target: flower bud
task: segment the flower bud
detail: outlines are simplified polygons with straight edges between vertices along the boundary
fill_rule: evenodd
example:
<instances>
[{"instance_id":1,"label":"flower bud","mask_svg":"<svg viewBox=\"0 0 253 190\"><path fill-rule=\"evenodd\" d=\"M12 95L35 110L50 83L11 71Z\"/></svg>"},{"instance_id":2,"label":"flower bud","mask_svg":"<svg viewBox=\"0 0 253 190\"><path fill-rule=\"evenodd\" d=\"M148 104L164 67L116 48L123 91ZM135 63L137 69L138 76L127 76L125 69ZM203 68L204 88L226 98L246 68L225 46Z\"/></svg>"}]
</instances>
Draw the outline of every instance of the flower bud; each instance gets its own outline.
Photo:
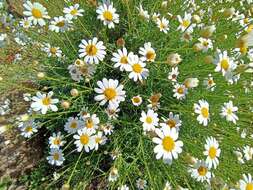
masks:
<instances>
[{"instance_id":1,"label":"flower bud","mask_svg":"<svg viewBox=\"0 0 253 190\"><path fill-rule=\"evenodd\" d=\"M167 58L167 63L171 66L175 66L179 64L182 60L179 54L175 53L171 53Z\"/></svg>"},{"instance_id":2,"label":"flower bud","mask_svg":"<svg viewBox=\"0 0 253 190\"><path fill-rule=\"evenodd\" d=\"M206 57L205 55L204 62L207 64L212 64L213 62L213 57L211 55L207 55Z\"/></svg>"},{"instance_id":3,"label":"flower bud","mask_svg":"<svg viewBox=\"0 0 253 190\"><path fill-rule=\"evenodd\" d=\"M125 47L125 40L123 38L119 38L116 42L117 46L123 47L124 45Z\"/></svg>"},{"instance_id":4,"label":"flower bud","mask_svg":"<svg viewBox=\"0 0 253 190\"><path fill-rule=\"evenodd\" d=\"M70 106L70 102L69 101L65 101L65 100L61 102L61 106L65 109L68 109Z\"/></svg>"},{"instance_id":5,"label":"flower bud","mask_svg":"<svg viewBox=\"0 0 253 190\"><path fill-rule=\"evenodd\" d=\"M72 89L70 92L73 97L75 97L79 95L79 93L77 89Z\"/></svg>"},{"instance_id":6,"label":"flower bud","mask_svg":"<svg viewBox=\"0 0 253 190\"><path fill-rule=\"evenodd\" d=\"M201 21L201 20L200 16L195 14L194 16L193 14L192 21L194 23L200 23Z\"/></svg>"},{"instance_id":7,"label":"flower bud","mask_svg":"<svg viewBox=\"0 0 253 190\"><path fill-rule=\"evenodd\" d=\"M232 6L231 8L227 8L223 11L223 15L228 18L229 17L231 17L235 12L235 10Z\"/></svg>"},{"instance_id":8,"label":"flower bud","mask_svg":"<svg viewBox=\"0 0 253 190\"><path fill-rule=\"evenodd\" d=\"M37 73L38 80L39 79L41 79L45 77L45 74L42 72L41 72Z\"/></svg>"}]
</instances>

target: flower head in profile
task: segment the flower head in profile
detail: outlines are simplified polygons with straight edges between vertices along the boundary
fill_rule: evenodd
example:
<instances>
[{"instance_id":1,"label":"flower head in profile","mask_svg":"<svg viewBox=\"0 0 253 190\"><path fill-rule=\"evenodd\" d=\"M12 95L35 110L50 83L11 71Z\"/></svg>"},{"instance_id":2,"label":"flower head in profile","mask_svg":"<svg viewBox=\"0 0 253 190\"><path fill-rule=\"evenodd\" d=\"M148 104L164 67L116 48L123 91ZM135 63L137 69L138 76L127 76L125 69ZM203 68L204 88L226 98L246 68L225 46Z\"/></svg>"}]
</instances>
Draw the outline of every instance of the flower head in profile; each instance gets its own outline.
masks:
<instances>
[{"instance_id":1,"label":"flower head in profile","mask_svg":"<svg viewBox=\"0 0 253 190\"><path fill-rule=\"evenodd\" d=\"M41 92L37 92L36 94L37 95L32 97L33 103L32 101L31 108L35 111L41 111L42 114L46 114L48 112L46 111L52 110L54 112L58 111L58 109L56 105L59 101L60 100L52 98L53 94L53 93L51 90L50 92L46 94L42 94Z\"/></svg>"}]
</instances>

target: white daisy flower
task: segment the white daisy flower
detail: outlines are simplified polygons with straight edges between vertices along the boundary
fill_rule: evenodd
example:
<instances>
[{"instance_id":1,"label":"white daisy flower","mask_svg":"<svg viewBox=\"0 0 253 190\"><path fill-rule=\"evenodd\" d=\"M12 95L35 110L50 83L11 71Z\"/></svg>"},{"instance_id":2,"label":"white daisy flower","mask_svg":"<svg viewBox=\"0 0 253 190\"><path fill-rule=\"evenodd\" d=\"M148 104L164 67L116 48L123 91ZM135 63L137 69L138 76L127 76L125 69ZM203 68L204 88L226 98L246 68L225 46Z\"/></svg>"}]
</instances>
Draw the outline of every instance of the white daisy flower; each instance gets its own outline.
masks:
<instances>
[{"instance_id":1,"label":"white daisy flower","mask_svg":"<svg viewBox=\"0 0 253 190\"><path fill-rule=\"evenodd\" d=\"M156 57L156 55L155 51L152 47L150 42L148 42L144 44L144 47L140 47L139 52L140 55L143 55L139 58L143 61L154 62Z\"/></svg>"},{"instance_id":2,"label":"white daisy flower","mask_svg":"<svg viewBox=\"0 0 253 190\"><path fill-rule=\"evenodd\" d=\"M70 30L72 26L72 21L69 20L62 16L58 16L60 17L54 17L52 21L51 21L49 26L49 30L56 32L56 33L63 32Z\"/></svg>"},{"instance_id":3,"label":"white daisy flower","mask_svg":"<svg viewBox=\"0 0 253 190\"><path fill-rule=\"evenodd\" d=\"M135 96L131 98L132 103L134 106L138 106L142 104L142 100L143 101L141 96L139 95Z\"/></svg>"},{"instance_id":4,"label":"white daisy flower","mask_svg":"<svg viewBox=\"0 0 253 190\"><path fill-rule=\"evenodd\" d=\"M100 131L94 136L95 140L95 150L98 150L99 145L104 145L106 142L107 139L104 135L103 137L103 133Z\"/></svg>"},{"instance_id":5,"label":"white daisy flower","mask_svg":"<svg viewBox=\"0 0 253 190\"><path fill-rule=\"evenodd\" d=\"M160 129L156 129L155 131L158 136L159 137L155 137L151 140L156 144L157 144L154 149L154 153L156 154L156 159L158 159L162 158L165 163L172 164L173 159L177 159L179 154L182 152L183 142L179 140L177 140L178 138L178 131L174 128L172 128L164 127Z\"/></svg>"},{"instance_id":6,"label":"white daisy flower","mask_svg":"<svg viewBox=\"0 0 253 190\"><path fill-rule=\"evenodd\" d=\"M142 111L140 121L144 123L142 124L144 132L149 131L154 131L158 125L159 120L158 116L157 112L156 114L151 108L146 114L144 111Z\"/></svg>"},{"instance_id":7,"label":"white daisy flower","mask_svg":"<svg viewBox=\"0 0 253 190\"><path fill-rule=\"evenodd\" d=\"M91 150L95 148L95 141L94 130L88 129L89 128L84 128L80 130L78 130L78 134L73 136L75 140L74 144L76 145L78 153L79 152L81 152L84 147L85 152L89 152Z\"/></svg>"},{"instance_id":8,"label":"white daisy flower","mask_svg":"<svg viewBox=\"0 0 253 190\"><path fill-rule=\"evenodd\" d=\"M102 62L106 54L106 47L104 46L102 41L97 41L99 40L95 37L91 40L89 40L87 41L83 39L81 42L81 44L79 46L79 57L82 58L84 57L84 60L85 62L93 64L93 63L98 64L100 60Z\"/></svg>"},{"instance_id":9,"label":"white daisy flower","mask_svg":"<svg viewBox=\"0 0 253 190\"><path fill-rule=\"evenodd\" d=\"M238 111L238 107L234 106L233 107L233 103L232 101L228 101L230 102L224 103L224 106L222 106L221 113L220 112L221 117L225 117L227 121L232 121L235 125L236 123L236 122L238 119L237 115L234 113Z\"/></svg>"},{"instance_id":10,"label":"white daisy flower","mask_svg":"<svg viewBox=\"0 0 253 190\"><path fill-rule=\"evenodd\" d=\"M118 170L118 169L114 167L110 170L108 180L110 182L115 182L118 178L119 177Z\"/></svg>"},{"instance_id":11,"label":"white daisy flower","mask_svg":"<svg viewBox=\"0 0 253 190\"><path fill-rule=\"evenodd\" d=\"M96 130L96 128L97 130L99 126L98 126L100 121L96 114L92 114L91 116L84 119L84 126L89 129L93 130L95 132Z\"/></svg>"},{"instance_id":12,"label":"white daisy flower","mask_svg":"<svg viewBox=\"0 0 253 190\"><path fill-rule=\"evenodd\" d=\"M207 78L203 81L203 85L206 86L207 89L213 91L214 91L216 84L214 81L214 80L211 74L209 74L208 77L209 78Z\"/></svg>"},{"instance_id":13,"label":"white daisy flower","mask_svg":"<svg viewBox=\"0 0 253 190\"><path fill-rule=\"evenodd\" d=\"M251 174L247 173L249 174L243 174L243 179L239 180L239 184L240 190L252 190L253 188L253 182Z\"/></svg>"},{"instance_id":14,"label":"white daisy flower","mask_svg":"<svg viewBox=\"0 0 253 190\"><path fill-rule=\"evenodd\" d=\"M47 158L47 159L49 163L49 164L58 166L62 165L65 159L63 156L64 156L62 152L62 150L55 148L51 149L50 150L49 154L50 154Z\"/></svg>"},{"instance_id":15,"label":"white daisy flower","mask_svg":"<svg viewBox=\"0 0 253 190\"><path fill-rule=\"evenodd\" d=\"M149 74L149 73L148 69L145 68L146 64L141 61L137 55L132 54L130 55L129 56L129 63L131 66L130 75L129 73L129 78L134 80L136 82L137 80L142 81L142 80L147 78Z\"/></svg>"},{"instance_id":16,"label":"white daisy flower","mask_svg":"<svg viewBox=\"0 0 253 190\"><path fill-rule=\"evenodd\" d=\"M178 28L177 29L177 30L181 30L182 32L186 31L189 32L193 32L193 29L195 26L196 25L191 23L191 18L192 18L191 14L189 14L185 12L184 17L183 19L179 14L177 17L180 24Z\"/></svg>"},{"instance_id":17,"label":"white daisy flower","mask_svg":"<svg viewBox=\"0 0 253 190\"><path fill-rule=\"evenodd\" d=\"M37 124L35 123L33 119L26 119L28 120L24 120L24 121L19 123L18 127L19 127L21 131L21 135L25 137L26 138L30 138L33 134L37 132L38 131L37 127L38 128Z\"/></svg>"},{"instance_id":18,"label":"white daisy flower","mask_svg":"<svg viewBox=\"0 0 253 190\"><path fill-rule=\"evenodd\" d=\"M132 55L131 51L128 56L128 54L127 50L125 47L121 50L119 49L118 48L117 53L113 53L113 58L110 60L113 61L115 63L114 66L116 68L118 68L119 66L120 71L129 71L131 70L131 66L129 64L128 59L129 59L128 57L131 53Z\"/></svg>"},{"instance_id":19,"label":"white daisy flower","mask_svg":"<svg viewBox=\"0 0 253 190\"><path fill-rule=\"evenodd\" d=\"M207 156L206 160L206 164L207 164L209 169L211 169L213 166L215 170L216 169L218 164L219 164L218 156L219 158L221 151L222 150L220 150L218 141L214 138L213 137L209 137L206 139L205 150L204 152L203 152L205 156Z\"/></svg>"},{"instance_id":20,"label":"white daisy flower","mask_svg":"<svg viewBox=\"0 0 253 190\"><path fill-rule=\"evenodd\" d=\"M140 4L138 8L137 6L137 8L139 12L139 16L140 16L145 19L148 20L149 20L150 15L149 15L148 11L144 10L141 4Z\"/></svg>"},{"instance_id":21,"label":"white daisy flower","mask_svg":"<svg viewBox=\"0 0 253 190\"><path fill-rule=\"evenodd\" d=\"M96 13L98 14L97 18L102 21L103 21L103 24L108 26L108 28L114 28L116 23L117 25L119 22L119 16L116 12L116 10L113 6L113 3L110 3L106 2L102 4L97 8Z\"/></svg>"},{"instance_id":22,"label":"white daisy flower","mask_svg":"<svg viewBox=\"0 0 253 190\"><path fill-rule=\"evenodd\" d=\"M129 187L127 185L123 185L119 187L118 186L118 190L129 190Z\"/></svg>"},{"instance_id":23,"label":"white daisy flower","mask_svg":"<svg viewBox=\"0 0 253 190\"><path fill-rule=\"evenodd\" d=\"M103 105L108 102L111 104L117 105L121 102L125 100L125 92L123 89L124 86L120 84L119 86L119 81L117 80L103 78L103 80L102 81L98 81L97 84L99 88L95 88L94 91L100 95L95 96L95 100L98 101L100 101L100 105Z\"/></svg>"},{"instance_id":24,"label":"white daisy flower","mask_svg":"<svg viewBox=\"0 0 253 190\"><path fill-rule=\"evenodd\" d=\"M32 22L35 25L39 24L40 26L44 26L46 23L44 19L49 19L48 13L45 7L41 4L37 2L32 3L31 1L25 1L27 2L23 4L25 11L24 9L24 13L23 11L24 16L28 17L28 20Z\"/></svg>"},{"instance_id":25,"label":"white daisy flower","mask_svg":"<svg viewBox=\"0 0 253 190\"><path fill-rule=\"evenodd\" d=\"M218 51L216 56L214 60L214 64L216 65L215 71L218 72L222 72L222 73L224 77L227 73L228 72L233 71L237 66L234 62L232 58L231 58L227 55L227 51L222 52Z\"/></svg>"},{"instance_id":26,"label":"white daisy flower","mask_svg":"<svg viewBox=\"0 0 253 190\"><path fill-rule=\"evenodd\" d=\"M195 179L200 182L204 182L205 181L209 182L212 176L212 174L209 170L207 165L205 161L201 160L197 160L197 161L193 166L193 167L189 169L189 173L191 173L191 177Z\"/></svg>"},{"instance_id":27,"label":"white daisy flower","mask_svg":"<svg viewBox=\"0 0 253 190\"><path fill-rule=\"evenodd\" d=\"M77 19L78 16L83 16L83 14L81 14L85 11L83 9L79 9L79 4L75 4L74 6L66 7L64 8L63 13L65 13L65 16L68 20Z\"/></svg>"},{"instance_id":28,"label":"white daisy flower","mask_svg":"<svg viewBox=\"0 0 253 190\"><path fill-rule=\"evenodd\" d=\"M244 156L244 158L248 161L253 159L253 147L251 147L247 145L248 146L244 146L243 150Z\"/></svg>"},{"instance_id":29,"label":"white daisy flower","mask_svg":"<svg viewBox=\"0 0 253 190\"><path fill-rule=\"evenodd\" d=\"M21 27L23 27L25 29L30 28L32 24L30 20L27 19L29 18L23 18L19 23Z\"/></svg>"},{"instance_id":30,"label":"white daisy flower","mask_svg":"<svg viewBox=\"0 0 253 190\"><path fill-rule=\"evenodd\" d=\"M199 123L200 124L204 124L202 125L207 126L208 124L209 119L210 121L209 105L207 101L205 100L199 100L199 104L194 103L194 112L198 114L199 114L197 118L197 119Z\"/></svg>"},{"instance_id":31,"label":"white daisy flower","mask_svg":"<svg viewBox=\"0 0 253 190\"><path fill-rule=\"evenodd\" d=\"M160 30L160 31L165 33L166 35L169 30L169 21L165 18L164 17L161 19L158 18L156 21L157 26Z\"/></svg>"},{"instance_id":32,"label":"white daisy flower","mask_svg":"<svg viewBox=\"0 0 253 190\"><path fill-rule=\"evenodd\" d=\"M179 72L178 67L172 67L172 69L170 73L169 71L168 78L168 79L172 81L173 82L177 82L177 78L179 74Z\"/></svg>"},{"instance_id":33,"label":"white daisy flower","mask_svg":"<svg viewBox=\"0 0 253 190\"><path fill-rule=\"evenodd\" d=\"M147 186L147 181L139 178L136 182L137 189L142 190L144 190Z\"/></svg>"},{"instance_id":34,"label":"white daisy flower","mask_svg":"<svg viewBox=\"0 0 253 190\"><path fill-rule=\"evenodd\" d=\"M56 133L58 134L54 133L53 134L53 135L49 137L49 144L51 149L55 148L58 149L65 144L66 141L63 140L64 136L60 134L62 133L60 132Z\"/></svg>"},{"instance_id":35,"label":"white daisy flower","mask_svg":"<svg viewBox=\"0 0 253 190\"><path fill-rule=\"evenodd\" d=\"M169 114L169 118L162 118L163 122L161 123L160 124L161 127L166 128L175 128L178 132L180 127L181 126L182 122L180 119L178 114L175 114L174 116L173 112L170 112Z\"/></svg>"},{"instance_id":36,"label":"white daisy flower","mask_svg":"<svg viewBox=\"0 0 253 190\"><path fill-rule=\"evenodd\" d=\"M165 185L163 189L164 190L172 190L172 187L169 181L166 181Z\"/></svg>"},{"instance_id":37,"label":"white daisy flower","mask_svg":"<svg viewBox=\"0 0 253 190\"><path fill-rule=\"evenodd\" d=\"M43 51L47 53L48 57L62 57L62 52L60 48L58 47L51 46L49 43L46 43L42 49Z\"/></svg>"},{"instance_id":38,"label":"white daisy flower","mask_svg":"<svg viewBox=\"0 0 253 190\"><path fill-rule=\"evenodd\" d=\"M173 91L174 93L173 97L175 97L179 100L185 99L186 95L188 92L187 88L184 86L186 85L176 84L175 83Z\"/></svg>"},{"instance_id":39,"label":"white daisy flower","mask_svg":"<svg viewBox=\"0 0 253 190\"><path fill-rule=\"evenodd\" d=\"M113 132L114 126L109 123L105 124L107 125L102 125L101 127L105 135L111 135Z\"/></svg>"},{"instance_id":40,"label":"white daisy flower","mask_svg":"<svg viewBox=\"0 0 253 190\"><path fill-rule=\"evenodd\" d=\"M210 49L213 49L213 44L211 40L212 39L202 38L202 37L197 40L201 43L202 47L202 51L204 52L206 52Z\"/></svg>"},{"instance_id":41,"label":"white daisy flower","mask_svg":"<svg viewBox=\"0 0 253 190\"><path fill-rule=\"evenodd\" d=\"M185 87L189 89L190 88L194 88L198 86L199 82L198 78L189 78L185 79L185 80L183 84L185 85Z\"/></svg>"},{"instance_id":42,"label":"white daisy flower","mask_svg":"<svg viewBox=\"0 0 253 190\"><path fill-rule=\"evenodd\" d=\"M80 121L77 117L73 118L75 117L72 117L68 118L68 119L64 126L64 130L68 132L66 133L72 134L76 133L76 132L84 127L84 123L81 119Z\"/></svg>"},{"instance_id":43,"label":"white daisy flower","mask_svg":"<svg viewBox=\"0 0 253 190\"><path fill-rule=\"evenodd\" d=\"M31 104L31 108L35 111L41 111L42 114L46 114L48 110L52 110L54 112L58 111L58 109L56 105L53 104L56 104L60 101L57 99L53 99L52 96L53 96L53 92L51 90L49 93L45 94L41 94L41 92L37 92L36 94L37 95L32 97L33 102Z\"/></svg>"},{"instance_id":44,"label":"white daisy flower","mask_svg":"<svg viewBox=\"0 0 253 190\"><path fill-rule=\"evenodd\" d=\"M118 118L118 112L120 111L119 106L120 105L113 104L109 104L107 108L106 109L106 113L108 117L109 120L114 120Z\"/></svg>"}]
</instances>

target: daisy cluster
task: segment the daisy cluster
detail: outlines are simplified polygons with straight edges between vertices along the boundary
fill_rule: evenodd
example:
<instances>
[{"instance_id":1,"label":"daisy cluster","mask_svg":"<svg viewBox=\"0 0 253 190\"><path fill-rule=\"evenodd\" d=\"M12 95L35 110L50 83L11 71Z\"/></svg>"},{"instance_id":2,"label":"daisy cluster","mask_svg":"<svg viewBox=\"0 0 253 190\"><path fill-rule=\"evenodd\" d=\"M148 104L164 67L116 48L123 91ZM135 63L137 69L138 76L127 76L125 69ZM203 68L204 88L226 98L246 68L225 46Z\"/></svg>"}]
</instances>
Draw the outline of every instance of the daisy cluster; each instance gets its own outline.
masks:
<instances>
[{"instance_id":1,"label":"daisy cluster","mask_svg":"<svg viewBox=\"0 0 253 190\"><path fill-rule=\"evenodd\" d=\"M244 0L233 3L239 7L231 6L232 0L206 1L199 2L194 0L180 1L157 1L152 8L148 5L125 1L120 2L104 0L78 4L71 1L64 2L64 7L57 16L51 17L46 7L49 3L26 1L20 25L29 35L29 29L33 33L38 30L38 38L43 35L43 41L35 40L39 45L39 51L44 52L41 67L36 68L39 90L36 94L24 93L24 100L31 104L28 113L18 118L18 126L23 137L30 138L34 136L42 126L53 133L48 138L48 154L46 159L61 175L69 186L76 175L85 167L91 168L92 175L100 172L106 179L107 188L123 190L134 189L232 189L253 190L252 169L248 166L253 157L252 111L253 33L253 9L251 0ZM109 169L99 169L101 160L108 161ZM232 165L235 169L234 174L226 168ZM1 33L0 40L4 42L7 37ZM220 178L224 180L221 185L216 183ZM66 171L69 177L63 177ZM88 22L92 22L90 30ZM70 160L74 158L74 166ZM239 181L238 175L243 176ZM234 44L227 41L234 40ZM26 41L31 41L30 36ZM69 168L64 171L64 166Z\"/></svg>"}]
</instances>

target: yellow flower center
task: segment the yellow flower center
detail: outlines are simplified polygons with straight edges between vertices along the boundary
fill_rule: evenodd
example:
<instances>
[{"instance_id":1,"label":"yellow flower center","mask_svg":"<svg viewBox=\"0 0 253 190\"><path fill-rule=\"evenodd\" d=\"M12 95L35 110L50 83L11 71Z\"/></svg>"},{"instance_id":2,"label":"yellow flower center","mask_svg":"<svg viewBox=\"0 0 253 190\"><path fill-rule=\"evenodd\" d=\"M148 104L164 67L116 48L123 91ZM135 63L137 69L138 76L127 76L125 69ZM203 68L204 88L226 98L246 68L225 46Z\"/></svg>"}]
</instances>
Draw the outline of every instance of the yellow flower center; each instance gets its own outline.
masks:
<instances>
[{"instance_id":1,"label":"yellow flower center","mask_svg":"<svg viewBox=\"0 0 253 190\"><path fill-rule=\"evenodd\" d=\"M136 63L137 64L132 65L133 71L137 73L141 73L142 72L142 68L140 64Z\"/></svg>"},{"instance_id":2,"label":"yellow flower center","mask_svg":"<svg viewBox=\"0 0 253 190\"><path fill-rule=\"evenodd\" d=\"M183 19L182 26L186 28L190 25L190 21L188 20L184 20Z\"/></svg>"},{"instance_id":3,"label":"yellow flower center","mask_svg":"<svg viewBox=\"0 0 253 190\"><path fill-rule=\"evenodd\" d=\"M207 41L204 41L203 44L203 46L207 47L209 44Z\"/></svg>"},{"instance_id":4,"label":"yellow flower center","mask_svg":"<svg viewBox=\"0 0 253 190\"><path fill-rule=\"evenodd\" d=\"M161 22L160 24L160 28L162 29L166 29L164 28L166 27L164 23Z\"/></svg>"},{"instance_id":5,"label":"yellow flower center","mask_svg":"<svg viewBox=\"0 0 253 190\"><path fill-rule=\"evenodd\" d=\"M87 119L86 123L86 127L89 128L93 128L93 123L92 119Z\"/></svg>"},{"instance_id":6,"label":"yellow flower center","mask_svg":"<svg viewBox=\"0 0 253 190\"><path fill-rule=\"evenodd\" d=\"M100 137L96 137L95 140L96 143L100 143L102 139Z\"/></svg>"},{"instance_id":7,"label":"yellow flower center","mask_svg":"<svg viewBox=\"0 0 253 190\"><path fill-rule=\"evenodd\" d=\"M55 138L53 142L53 144L58 145L59 145L61 141L60 140L59 138Z\"/></svg>"},{"instance_id":8,"label":"yellow flower center","mask_svg":"<svg viewBox=\"0 0 253 190\"><path fill-rule=\"evenodd\" d=\"M153 121L152 117L148 116L147 118L146 116L146 122L149 124L151 124Z\"/></svg>"},{"instance_id":9,"label":"yellow flower center","mask_svg":"<svg viewBox=\"0 0 253 190\"><path fill-rule=\"evenodd\" d=\"M34 18L39 19L43 17L42 13L39 9L35 8L33 8L31 12L32 12L33 17L36 17Z\"/></svg>"},{"instance_id":10,"label":"yellow flower center","mask_svg":"<svg viewBox=\"0 0 253 190\"><path fill-rule=\"evenodd\" d=\"M46 97L42 99L42 104L46 106L50 105L51 103L51 99L48 97Z\"/></svg>"},{"instance_id":11,"label":"yellow flower center","mask_svg":"<svg viewBox=\"0 0 253 190\"><path fill-rule=\"evenodd\" d=\"M202 166L201 165L198 169L198 172L200 176L205 176L208 171L208 169L206 167Z\"/></svg>"},{"instance_id":12,"label":"yellow flower center","mask_svg":"<svg viewBox=\"0 0 253 190\"><path fill-rule=\"evenodd\" d=\"M50 50L51 55L52 54L56 54L57 50L55 47L51 47Z\"/></svg>"},{"instance_id":13,"label":"yellow flower center","mask_svg":"<svg viewBox=\"0 0 253 190\"><path fill-rule=\"evenodd\" d=\"M177 93L180 94L184 94L184 88L183 87L179 87L177 90Z\"/></svg>"},{"instance_id":14,"label":"yellow flower center","mask_svg":"<svg viewBox=\"0 0 253 190\"><path fill-rule=\"evenodd\" d=\"M227 112L230 116L232 114L232 110L229 108L228 107Z\"/></svg>"},{"instance_id":15,"label":"yellow flower center","mask_svg":"<svg viewBox=\"0 0 253 190\"><path fill-rule=\"evenodd\" d=\"M209 114L209 112L208 108L204 107L202 108L201 109L201 113L204 118L208 118Z\"/></svg>"},{"instance_id":16,"label":"yellow flower center","mask_svg":"<svg viewBox=\"0 0 253 190\"><path fill-rule=\"evenodd\" d=\"M94 45L87 45L86 49L86 53L90 56L93 56L97 54L97 50L98 51L96 46Z\"/></svg>"},{"instance_id":17,"label":"yellow flower center","mask_svg":"<svg viewBox=\"0 0 253 190\"><path fill-rule=\"evenodd\" d=\"M59 156L60 157L58 153L54 153L53 158L55 160L59 160Z\"/></svg>"},{"instance_id":18,"label":"yellow flower center","mask_svg":"<svg viewBox=\"0 0 253 190\"><path fill-rule=\"evenodd\" d=\"M133 99L132 99L134 103L139 103L140 102L140 98L138 97L133 97Z\"/></svg>"},{"instance_id":19,"label":"yellow flower center","mask_svg":"<svg viewBox=\"0 0 253 190\"><path fill-rule=\"evenodd\" d=\"M167 151L170 152L175 148L175 143L173 139L169 136L166 136L162 141L163 148Z\"/></svg>"},{"instance_id":20,"label":"yellow flower center","mask_svg":"<svg viewBox=\"0 0 253 190\"><path fill-rule=\"evenodd\" d=\"M213 80L211 79L208 80L208 85L212 86L211 85L213 84Z\"/></svg>"},{"instance_id":21,"label":"yellow flower center","mask_svg":"<svg viewBox=\"0 0 253 190\"><path fill-rule=\"evenodd\" d=\"M105 11L103 14L104 19L108 21L112 21L113 19L113 14L109 11Z\"/></svg>"},{"instance_id":22,"label":"yellow flower center","mask_svg":"<svg viewBox=\"0 0 253 190\"><path fill-rule=\"evenodd\" d=\"M166 123L170 128L174 128L176 125L176 124L175 120L171 119L169 119L169 121L168 119Z\"/></svg>"},{"instance_id":23,"label":"yellow flower center","mask_svg":"<svg viewBox=\"0 0 253 190\"><path fill-rule=\"evenodd\" d=\"M247 18L246 18L243 20L244 24L248 24L249 23L249 19Z\"/></svg>"},{"instance_id":24,"label":"yellow flower center","mask_svg":"<svg viewBox=\"0 0 253 190\"><path fill-rule=\"evenodd\" d=\"M221 62L221 68L225 70L226 71L227 71L229 67L229 63L227 59L223 59Z\"/></svg>"},{"instance_id":25,"label":"yellow flower center","mask_svg":"<svg viewBox=\"0 0 253 190\"><path fill-rule=\"evenodd\" d=\"M121 56L120 63L123 64L127 64L128 63L128 59L127 56L123 56L122 58Z\"/></svg>"},{"instance_id":26,"label":"yellow flower center","mask_svg":"<svg viewBox=\"0 0 253 190\"><path fill-rule=\"evenodd\" d=\"M248 49L248 48L244 46L245 47L240 47L240 52L244 55L247 53Z\"/></svg>"},{"instance_id":27,"label":"yellow flower center","mask_svg":"<svg viewBox=\"0 0 253 190\"><path fill-rule=\"evenodd\" d=\"M253 183L248 183L246 186L246 190L253 190Z\"/></svg>"},{"instance_id":28,"label":"yellow flower center","mask_svg":"<svg viewBox=\"0 0 253 190\"><path fill-rule=\"evenodd\" d=\"M251 24L247 27L246 32L249 33L253 30L253 25Z\"/></svg>"},{"instance_id":29,"label":"yellow flower center","mask_svg":"<svg viewBox=\"0 0 253 190\"><path fill-rule=\"evenodd\" d=\"M70 11L71 16L72 15L76 15L78 12L78 10L76 9L74 9Z\"/></svg>"},{"instance_id":30,"label":"yellow flower center","mask_svg":"<svg viewBox=\"0 0 253 190\"><path fill-rule=\"evenodd\" d=\"M25 129L26 132L32 132L32 128L33 130L32 126L27 126Z\"/></svg>"},{"instance_id":31,"label":"yellow flower center","mask_svg":"<svg viewBox=\"0 0 253 190\"><path fill-rule=\"evenodd\" d=\"M70 126L70 128L75 129L77 128L77 122L72 122Z\"/></svg>"},{"instance_id":32,"label":"yellow flower center","mask_svg":"<svg viewBox=\"0 0 253 190\"><path fill-rule=\"evenodd\" d=\"M65 25L65 21L61 21L57 23L56 26L60 27L64 27Z\"/></svg>"},{"instance_id":33,"label":"yellow flower center","mask_svg":"<svg viewBox=\"0 0 253 190\"><path fill-rule=\"evenodd\" d=\"M80 140L81 144L86 145L89 141L89 136L86 134L84 134L80 136Z\"/></svg>"},{"instance_id":34,"label":"yellow flower center","mask_svg":"<svg viewBox=\"0 0 253 190\"><path fill-rule=\"evenodd\" d=\"M214 159L216 156L217 151L215 147L210 147L209 152L208 154L211 159Z\"/></svg>"},{"instance_id":35,"label":"yellow flower center","mask_svg":"<svg viewBox=\"0 0 253 190\"><path fill-rule=\"evenodd\" d=\"M148 51L146 55L146 58L149 60L154 60L155 56L155 53L152 51Z\"/></svg>"},{"instance_id":36,"label":"yellow flower center","mask_svg":"<svg viewBox=\"0 0 253 190\"><path fill-rule=\"evenodd\" d=\"M117 94L115 89L111 88L106 88L104 92L104 94L107 100L111 100L115 98Z\"/></svg>"}]
</instances>

